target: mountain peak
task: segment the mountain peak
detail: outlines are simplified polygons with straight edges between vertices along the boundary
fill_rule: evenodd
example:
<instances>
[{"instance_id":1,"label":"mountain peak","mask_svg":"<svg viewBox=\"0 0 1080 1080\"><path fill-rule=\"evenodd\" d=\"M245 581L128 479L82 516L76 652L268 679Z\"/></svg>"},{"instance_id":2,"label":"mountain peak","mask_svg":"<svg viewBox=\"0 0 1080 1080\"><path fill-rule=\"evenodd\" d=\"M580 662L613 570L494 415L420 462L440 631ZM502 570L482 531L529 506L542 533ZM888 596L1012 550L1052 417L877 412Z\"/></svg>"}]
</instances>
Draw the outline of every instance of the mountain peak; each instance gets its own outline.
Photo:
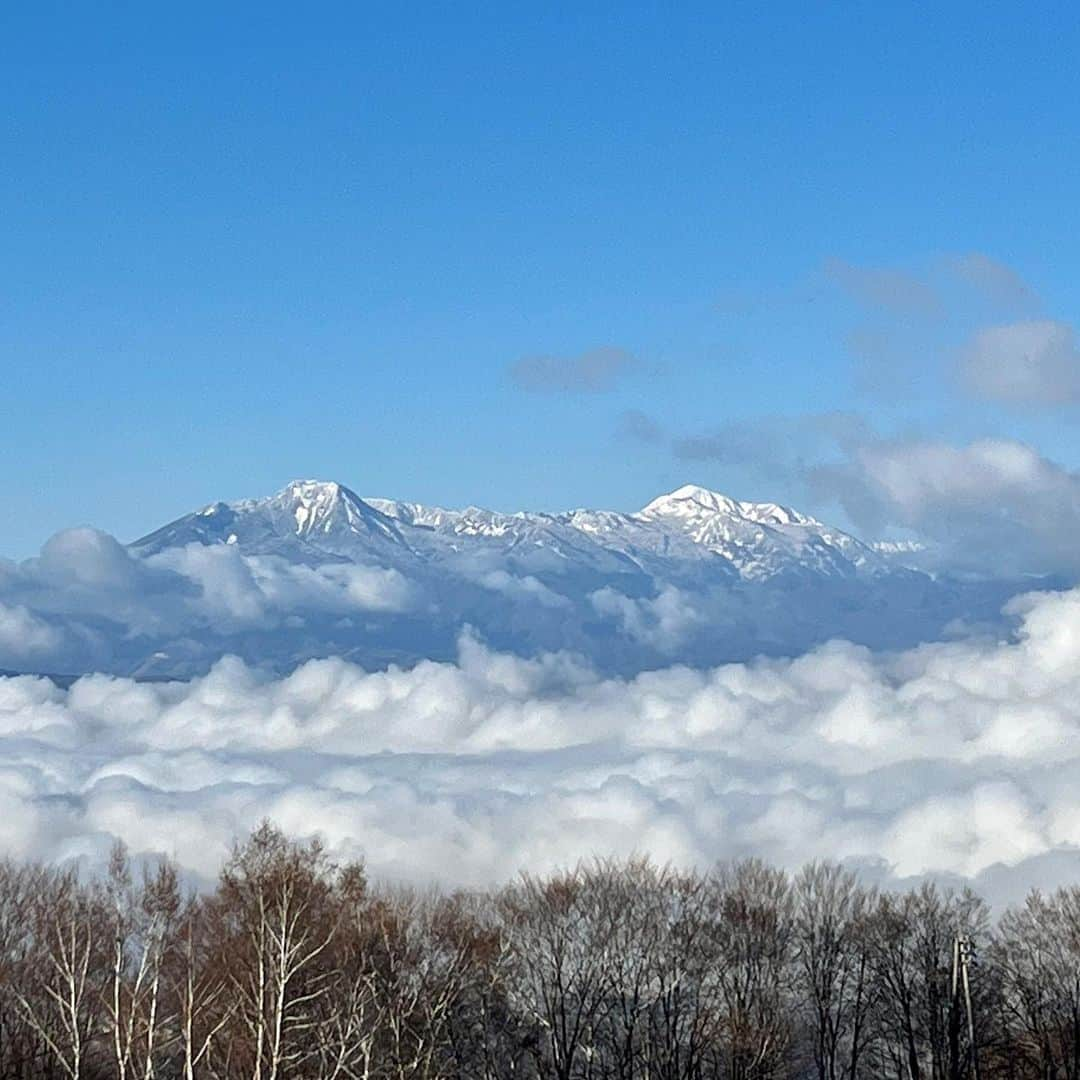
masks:
<instances>
[{"instance_id":1,"label":"mountain peak","mask_svg":"<svg viewBox=\"0 0 1080 1080\"><path fill-rule=\"evenodd\" d=\"M295 523L295 533L299 536L307 536L317 532L328 532L336 526L355 527L358 522L377 513L350 489L337 482L308 479L292 481L271 500L288 513Z\"/></svg>"},{"instance_id":2,"label":"mountain peak","mask_svg":"<svg viewBox=\"0 0 1080 1080\"><path fill-rule=\"evenodd\" d=\"M290 482L278 493L278 497L290 497L300 499L323 498L332 499L339 496L343 493L352 494L344 485L334 481L326 481L314 479L297 479Z\"/></svg>"},{"instance_id":3,"label":"mountain peak","mask_svg":"<svg viewBox=\"0 0 1080 1080\"><path fill-rule=\"evenodd\" d=\"M652 518L677 518L689 521L714 518L718 515L739 519L761 525L817 527L822 525L816 519L791 508L772 502L760 503L735 500L718 492L697 485L687 484L653 500L639 514Z\"/></svg>"},{"instance_id":4,"label":"mountain peak","mask_svg":"<svg viewBox=\"0 0 1080 1080\"><path fill-rule=\"evenodd\" d=\"M715 511L736 511L739 504L725 495L697 485L686 484L664 495L657 497L644 507L641 513L645 514L678 511L683 508L680 504L691 503Z\"/></svg>"}]
</instances>

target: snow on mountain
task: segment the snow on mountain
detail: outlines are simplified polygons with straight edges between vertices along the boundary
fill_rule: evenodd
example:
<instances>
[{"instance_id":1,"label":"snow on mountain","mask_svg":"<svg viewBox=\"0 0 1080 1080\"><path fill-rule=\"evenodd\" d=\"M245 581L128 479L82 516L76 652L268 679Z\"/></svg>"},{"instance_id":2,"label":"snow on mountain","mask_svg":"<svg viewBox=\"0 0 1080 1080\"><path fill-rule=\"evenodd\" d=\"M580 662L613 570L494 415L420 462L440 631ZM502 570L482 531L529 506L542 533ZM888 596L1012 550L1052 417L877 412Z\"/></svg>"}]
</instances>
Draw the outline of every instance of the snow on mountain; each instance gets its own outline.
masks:
<instances>
[{"instance_id":1,"label":"snow on mountain","mask_svg":"<svg viewBox=\"0 0 1080 1080\"><path fill-rule=\"evenodd\" d=\"M360 496L341 484L302 479L266 498L210 503L126 547L93 529L69 530L48 543L39 559L0 568L0 620L24 629L0 639L0 668L71 672L91 670L164 677L196 675L227 654L271 670L288 671L311 657L340 656L370 668L456 658L462 634L474 634L495 649L528 656L564 650L606 672L630 674L676 662L703 667L760 655L794 655L835 637L887 650L938 638L960 624L996 628L1002 603L1020 589L1014 582L972 581L910 569L904 549L872 546L809 515L775 503L739 501L701 487L680 487L634 512L582 509L553 513L454 509Z\"/></svg>"},{"instance_id":2,"label":"snow on mountain","mask_svg":"<svg viewBox=\"0 0 1080 1080\"><path fill-rule=\"evenodd\" d=\"M758 580L786 573L814 573L826 576L846 576L861 572L883 570L883 565L871 548L848 534L825 525L810 516L774 503L740 502L701 487L687 485L650 502L637 516L669 531L678 530L709 551L726 558L744 579Z\"/></svg>"},{"instance_id":3,"label":"snow on mountain","mask_svg":"<svg viewBox=\"0 0 1080 1080\"><path fill-rule=\"evenodd\" d=\"M203 544L228 543L256 553L316 557L327 554L351 560L361 556L366 561L400 555L410 549L396 522L371 506L342 484L309 480L294 481L272 497L228 503L218 502L183 517L135 542L131 547L145 555L193 543Z\"/></svg>"},{"instance_id":4,"label":"snow on mountain","mask_svg":"<svg viewBox=\"0 0 1080 1080\"><path fill-rule=\"evenodd\" d=\"M657 498L635 514L583 509L554 514L527 512L508 514L472 507L456 510L379 498L363 499L339 483L297 480L270 498L214 504L182 518L136 542L132 548L145 555L188 544L234 543L249 551L309 559L317 552L364 563L412 564L418 559L428 564L470 553L503 556L552 569L581 567L613 573L639 570L654 573L659 565L708 562L713 573L753 581L784 575L846 577L883 571L886 564L870 546L807 515L773 503L740 502L700 487L686 486Z\"/></svg>"}]
</instances>

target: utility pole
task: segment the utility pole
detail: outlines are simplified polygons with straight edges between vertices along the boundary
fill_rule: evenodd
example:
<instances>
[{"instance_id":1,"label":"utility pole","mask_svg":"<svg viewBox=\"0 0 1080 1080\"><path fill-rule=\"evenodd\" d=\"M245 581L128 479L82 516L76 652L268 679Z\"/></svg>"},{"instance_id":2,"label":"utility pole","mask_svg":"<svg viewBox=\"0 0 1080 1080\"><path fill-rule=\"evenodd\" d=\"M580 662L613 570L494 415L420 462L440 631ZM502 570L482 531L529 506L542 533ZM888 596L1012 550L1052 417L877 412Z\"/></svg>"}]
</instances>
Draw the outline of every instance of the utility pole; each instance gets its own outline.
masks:
<instances>
[{"instance_id":1,"label":"utility pole","mask_svg":"<svg viewBox=\"0 0 1080 1080\"><path fill-rule=\"evenodd\" d=\"M949 1041L948 1060L948 1080L960 1080L961 1069L960 1052L960 1003L959 999L960 985L960 940L957 936L953 941L951 973L951 989L948 1019L948 1037Z\"/></svg>"},{"instance_id":2,"label":"utility pole","mask_svg":"<svg viewBox=\"0 0 1080 1080\"><path fill-rule=\"evenodd\" d=\"M970 969L974 956L974 947L970 938L961 934L954 939L951 989L952 993L950 1016L950 1050L954 1069L958 1072L959 1068L958 1044L959 1040L959 994L962 989L967 1023L968 1049L971 1059L973 1080L980 1080L970 985Z\"/></svg>"}]
</instances>

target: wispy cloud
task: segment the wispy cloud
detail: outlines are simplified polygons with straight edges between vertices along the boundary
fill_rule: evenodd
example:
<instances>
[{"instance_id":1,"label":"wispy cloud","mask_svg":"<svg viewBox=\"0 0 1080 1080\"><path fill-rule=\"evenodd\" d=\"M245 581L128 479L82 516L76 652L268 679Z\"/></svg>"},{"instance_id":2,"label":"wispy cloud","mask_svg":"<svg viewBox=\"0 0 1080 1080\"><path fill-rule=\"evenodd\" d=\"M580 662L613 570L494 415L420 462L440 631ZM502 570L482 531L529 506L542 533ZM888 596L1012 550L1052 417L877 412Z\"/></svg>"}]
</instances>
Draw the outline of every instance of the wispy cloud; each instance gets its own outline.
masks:
<instances>
[{"instance_id":1,"label":"wispy cloud","mask_svg":"<svg viewBox=\"0 0 1080 1080\"><path fill-rule=\"evenodd\" d=\"M1080 354L1074 329L1066 323L1050 320L1035 320L990 327L978 331L961 351L959 358L961 376L966 387L978 396L1011 404L1051 406L1080 403Z\"/></svg>"},{"instance_id":2,"label":"wispy cloud","mask_svg":"<svg viewBox=\"0 0 1080 1080\"><path fill-rule=\"evenodd\" d=\"M548 393L599 393L613 390L621 380L640 369L640 361L630 353L617 347L601 347L573 356L564 357L543 355L523 357L510 365L509 374L512 381L523 390Z\"/></svg>"},{"instance_id":3,"label":"wispy cloud","mask_svg":"<svg viewBox=\"0 0 1080 1080\"><path fill-rule=\"evenodd\" d=\"M634 409L623 412L618 420L616 431L618 437L642 443L651 444L661 443L664 439L664 432L662 427L654 418L639 410Z\"/></svg>"},{"instance_id":4,"label":"wispy cloud","mask_svg":"<svg viewBox=\"0 0 1080 1080\"><path fill-rule=\"evenodd\" d=\"M946 270L958 279L977 291L989 303L997 307L1008 309L1028 309L1038 305L1038 299L1034 291L1017 271L1001 261L981 252L970 252L946 257L943 261Z\"/></svg>"},{"instance_id":5,"label":"wispy cloud","mask_svg":"<svg viewBox=\"0 0 1080 1080\"><path fill-rule=\"evenodd\" d=\"M824 274L838 284L858 302L870 308L883 309L893 314L939 318L944 310L944 304L937 290L920 275L901 269L889 267L857 265L838 258L826 260Z\"/></svg>"}]
</instances>

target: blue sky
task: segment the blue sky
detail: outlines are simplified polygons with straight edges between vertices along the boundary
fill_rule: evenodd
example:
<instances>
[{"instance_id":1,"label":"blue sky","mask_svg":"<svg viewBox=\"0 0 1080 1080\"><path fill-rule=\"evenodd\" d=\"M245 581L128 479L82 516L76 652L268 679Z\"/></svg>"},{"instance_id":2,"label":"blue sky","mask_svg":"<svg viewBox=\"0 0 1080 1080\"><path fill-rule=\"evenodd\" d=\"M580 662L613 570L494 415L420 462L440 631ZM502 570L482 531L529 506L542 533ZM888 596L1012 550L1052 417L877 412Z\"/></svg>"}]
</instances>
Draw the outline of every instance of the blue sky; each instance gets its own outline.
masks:
<instances>
[{"instance_id":1,"label":"blue sky","mask_svg":"<svg viewBox=\"0 0 1080 1080\"><path fill-rule=\"evenodd\" d=\"M770 459L806 416L844 414L882 434L920 433L960 441L990 434L1022 440L1069 467L1080 465L1073 404L1037 409L981 400L957 387L952 360L979 328L1025 317L1072 323L1077 311L1078 20L1068 5L709 4L659 5L320 5L260 5L6 6L0 13L0 444L7 508L0 552L24 557L58 528L88 521L128 540L200 503L271 492L298 475L341 480L364 494L512 509L597 505L630 509L689 479L747 498L807 499L800 480ZM976 252L1028 287L1002 299L973 291L955 260ZM618 361L594 382L515 379L523 361L554 357L541 370L579 372L597 350ZM735 425L762 455L687 455L686 447Z\"/></svg>"}]
</instances>

